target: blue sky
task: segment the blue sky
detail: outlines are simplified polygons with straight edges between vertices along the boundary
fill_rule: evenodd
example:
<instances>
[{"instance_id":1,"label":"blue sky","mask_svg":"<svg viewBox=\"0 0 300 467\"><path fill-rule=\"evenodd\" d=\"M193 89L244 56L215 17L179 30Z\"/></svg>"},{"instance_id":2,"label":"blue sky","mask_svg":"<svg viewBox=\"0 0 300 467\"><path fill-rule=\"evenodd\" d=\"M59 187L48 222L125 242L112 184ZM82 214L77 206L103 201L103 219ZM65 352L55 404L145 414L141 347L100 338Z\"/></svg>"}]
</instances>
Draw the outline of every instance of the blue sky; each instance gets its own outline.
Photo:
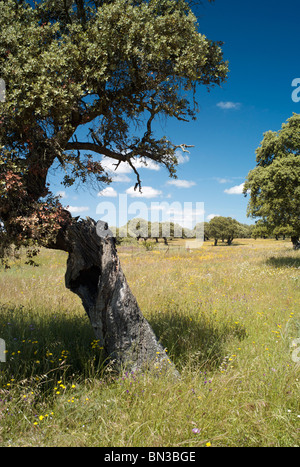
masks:
<instances>
[{"instance_id":1,"label":"blue sky","mask_svg":"<svg viewBox=\"0 0 300 467\"><path fill-rule=\"evenodd\" d=\"M230 216L245 224L255 221L246 217L247 199L240 192L247 173L255 166L255 150L259 145L266 130L277 130L295 112L300 114L300 103L292 101L292 81L300 76L299 47L299 27L300 7L299 0L276 1L272 0L216 0L214 4L206 4L197 8L199 31L210 39L223 42L224 58L229 61L230 72L226 83L208 93L205 88L199 89L197 94L200 110L196 121L187 123L170 120L155 124L158 134L167 136L176 144L186 143L194 146L189 153L179 153L181 162L178 167L176 184L171 184L166 169L150 164L148 168L140 168L144 194L136 198L132 188L136 180L134 175L124 164L114 176L115 180L101 196L90 188L76 190L62 187L53 176L50 181L54 193L62 192L64 205L69 205L72 215L89 216L97 220L103 218L115 226L119 222L118 210L121 196L127 194L127 203L142 202L150 209L161 211L166 210L162 203L188 204L187 213L197 209L196 203L204 203L204 221L208 220L214 215ZM107 213L101 216L99 212L105 208L103 202L116 206L117 217L115 222L113 210L110 218ZM107 166L111 168L111 163L107 160Z\"/></svg>"}]
</instances>

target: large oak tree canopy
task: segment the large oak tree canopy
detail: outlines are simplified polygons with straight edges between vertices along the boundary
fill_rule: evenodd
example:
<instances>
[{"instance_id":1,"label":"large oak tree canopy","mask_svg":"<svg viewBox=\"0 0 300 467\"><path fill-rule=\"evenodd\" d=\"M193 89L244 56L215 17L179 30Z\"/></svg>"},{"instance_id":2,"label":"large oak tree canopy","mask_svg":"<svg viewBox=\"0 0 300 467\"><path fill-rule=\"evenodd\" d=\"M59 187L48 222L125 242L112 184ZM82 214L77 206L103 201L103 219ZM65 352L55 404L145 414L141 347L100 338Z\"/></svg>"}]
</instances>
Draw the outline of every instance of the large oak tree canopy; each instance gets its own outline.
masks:
<instances>
[{"instance_id":1,"label":"large oak tree canopy","mask_svg":"<svg viewBox=\"0 0 300 467\"><path fill-rule=\"evenodd\" d=\"M31 236L43 241L47 232L55 232L63 220L64 214L59 202L49 191L46 174L53 165L60 165L65 170L64 185L69 186L79 179L85 182L93 177L98 181L110 182L101 164L101 157L106 156L131 165L137 176L137 186L141 183L133 163L136 158L153 160L166 166L171 176L174 176L177 162L175 154L176 145L164 137L157 137L152 130L153 121L158 114L184 121L195 117L197 106L195 99L196 86L201 83L209 88L224 82L228 69L223 60L220 44L212 42L198 32L196 19L186 2L179 0L132 0L82 1L42 0L32 7L32 2L10 0L0 2L0 73L6 84L6 103L0 103L0 218L15 243ZM85 124L86 137L78 141L76 131Z\"/></svg>"}]
</instances>

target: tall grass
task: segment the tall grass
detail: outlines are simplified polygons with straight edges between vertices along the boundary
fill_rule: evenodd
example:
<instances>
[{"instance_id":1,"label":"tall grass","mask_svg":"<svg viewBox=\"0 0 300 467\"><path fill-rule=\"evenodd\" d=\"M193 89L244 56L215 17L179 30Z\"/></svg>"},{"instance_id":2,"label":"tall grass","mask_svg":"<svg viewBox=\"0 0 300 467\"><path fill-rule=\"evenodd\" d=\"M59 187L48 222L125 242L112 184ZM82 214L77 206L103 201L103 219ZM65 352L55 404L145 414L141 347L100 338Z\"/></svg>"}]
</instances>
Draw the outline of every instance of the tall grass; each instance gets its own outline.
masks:
<instances>
[{"instance_id":1,"label":"tall grass","mask_svg":"<svg viewBox=\"0 0 300 467\"><path fill-rule=\"evenodd\" d=\"M0 363L0 445L7 446L278 446L294 446L299 444L300 415L299 398L299 363L293 361L291 344L300 334L300 275L299 252L292 251L289 243L266 240L239 240L235 245L214 247L209 243L198 250L185 251L179 241L167 250L160 245L149 251L141 247L120 247L119 252L123 269L141 308L181 373L180 380L146 373L115 375L103 360L102 350L95 339L79 299L64 287L65 254L43 250L37 267L26 266L23 259L12 262L10 271L0 271L0 338L5 339L7 363Z\"/></svg>"}]
</instances>

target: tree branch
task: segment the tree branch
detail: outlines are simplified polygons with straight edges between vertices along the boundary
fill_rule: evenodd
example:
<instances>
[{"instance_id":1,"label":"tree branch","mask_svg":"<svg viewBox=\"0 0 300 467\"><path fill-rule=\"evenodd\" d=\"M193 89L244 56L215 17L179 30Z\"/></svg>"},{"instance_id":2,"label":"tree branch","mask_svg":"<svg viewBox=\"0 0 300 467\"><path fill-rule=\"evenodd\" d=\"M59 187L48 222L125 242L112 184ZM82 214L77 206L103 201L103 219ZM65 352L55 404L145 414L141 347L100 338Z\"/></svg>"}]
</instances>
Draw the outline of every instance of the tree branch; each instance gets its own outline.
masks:
<instances>
[{"instance_id":1,"label":"tree branch","mask_svg":"<svg viewBox=\"0 0 300 467\"><path fill-rule=\"evenodd\" d=\"M138 187L139 189L140 194L142 192L141 187L141 182L139 174L137 170L132 163L130 159L128 162L130 166L133 170L135 173L137 177L137 183L135 185L134 189L135 191Z\"/></svg>"},{"instance_id":2,"label":"tree branch","mask_svg":"<svg viewBox=\"0 0 300 467\"><path fill-rule=\"evenodd\" d=\"M190 152L186 149L189 148L194 147L194 145L189 145L182 143L184 144L176 145L173 146L175 150L176 149L180 148L183 152L189 153Z\"/></svg>"},{"instance_id":3,"label":"tree branch","mask_svg":"<svg viewBox=\"0 0 300 467\"><path fill-rule=\"evenodd\" d=\"M68 142L65 148L65 150L85 150L95 152L102 155L109 157L122 162L128 162L131 153L124 155L111 150L104 146L101 146L95 143L89 142L80 142L77 141L73 142Z\"/></svg>"}]
</instances>

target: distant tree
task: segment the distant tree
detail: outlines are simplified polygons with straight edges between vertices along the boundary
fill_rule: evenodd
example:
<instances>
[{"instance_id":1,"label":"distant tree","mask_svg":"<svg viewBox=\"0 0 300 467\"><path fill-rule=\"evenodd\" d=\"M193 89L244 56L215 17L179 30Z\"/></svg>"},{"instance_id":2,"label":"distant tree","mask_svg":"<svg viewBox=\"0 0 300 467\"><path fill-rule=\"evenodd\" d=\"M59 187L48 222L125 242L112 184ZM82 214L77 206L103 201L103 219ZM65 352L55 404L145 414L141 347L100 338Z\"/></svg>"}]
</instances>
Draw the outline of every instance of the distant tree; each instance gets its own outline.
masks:
<instances>
[{"instance_id":1,"label":"distant tree","mask_svg":"<svg viewBox=\"0 0 300 467\"><path fill-rule=\"evenodd\" d=\"M254 239L261 238L266 238L270 236L270 231L266 224L262 221L260 219L255 225L252 231L252 236Z\"/></svg>"},{"instance_id":2,"label":"distant tree","mask_svg":"<svg viewBox=\"0 0 300 467\"><path fill-rule=\"evenodd\" d=\"M133 219L128 221L127 226L127 236L130 237L136 238L139 240L140 238L144 239L148 238L150 234L149 223L145 219L141 218L135 218Z\"/></svg>"},{"instance_id":3,"label":"distant tree","mask_svg":"<svg viewBox=\"0 0 300 467\"><path fill-rule=\"evenodd\" d=\"M183 227L176 223L168 221L162 222L153 222L153 223L142 218L134 218L129 220L126 225L121 227L117 229L117 236L125 238L136 238L137 240L142 239L146 240L150 238L154 238L157 243L159 238L163 239L165 244L168 244L166 239L183 238L191 238L194 232L189 229L184 229Z\"/></svg>"},{"instance_id":4,"label":"distant tree","mask_svg":"<svg viewBox=\"0 0 300 467\"><path fill-rule=\"evenodd\" d=\"M300 233L300 115L294 113L292 117L287 120L278 132L270 131L266 132L260 146L256 151L256 160L257 164L255 168L249 172L244 188L244 192L247 197L248 190L250 193L250 198L247 211L248 216L255 218L261 218L262 223L269 232L274 232L275 229L282 228L290 235L294 248L298 249L300 245L299 239Z\"/></svg>"},{"instance_id":5,"label":"distant tree","mask_svg":"<svg viewBox=\"0 0 300 467\"><path fill-rule=\"evenodd\" d=\"M254 225L251 225L240 223L240 228L239 237L242 238L251 238Z\"/></svg>"},{"instance_id":6,"label":"distant tree","mask_svg":"<svg viewBox=\"0 0 300 467\"><path fill-rule=\"evenodd\" d=\"M241 230L241 226L239 222L229 217L217 216L210 220L208 224L206 231L209 238L214 238L216 247L218 240L224 241L226 239L228 245L231 245L234 238L238 237Z\"/></svg>"},{"instance_id":7,"label":"distant tree","mask_svg":"<svg viewBox=\"0 0 300 467\"><path fill-rule=\"evenodd\" d=\"M273 236L274 234L277 240L279 238L277 237L282 237L284 239L287 237L292 237L294 232L293 228L291 226L287 225L283 226L277 226L273 231Z\"/></svg>"},{"instance_id":8,"label":"distant tree","mask_svg":"<svg viewBox=\"0 0 300 467\"><path fill-rule=\"evenodd\" d=\"M191 234L190 236L195 238L200 239L204 241L209 240L208 231L208 223L206 222L198 222L190 233Z\"/></svg>"}]
</instances>

